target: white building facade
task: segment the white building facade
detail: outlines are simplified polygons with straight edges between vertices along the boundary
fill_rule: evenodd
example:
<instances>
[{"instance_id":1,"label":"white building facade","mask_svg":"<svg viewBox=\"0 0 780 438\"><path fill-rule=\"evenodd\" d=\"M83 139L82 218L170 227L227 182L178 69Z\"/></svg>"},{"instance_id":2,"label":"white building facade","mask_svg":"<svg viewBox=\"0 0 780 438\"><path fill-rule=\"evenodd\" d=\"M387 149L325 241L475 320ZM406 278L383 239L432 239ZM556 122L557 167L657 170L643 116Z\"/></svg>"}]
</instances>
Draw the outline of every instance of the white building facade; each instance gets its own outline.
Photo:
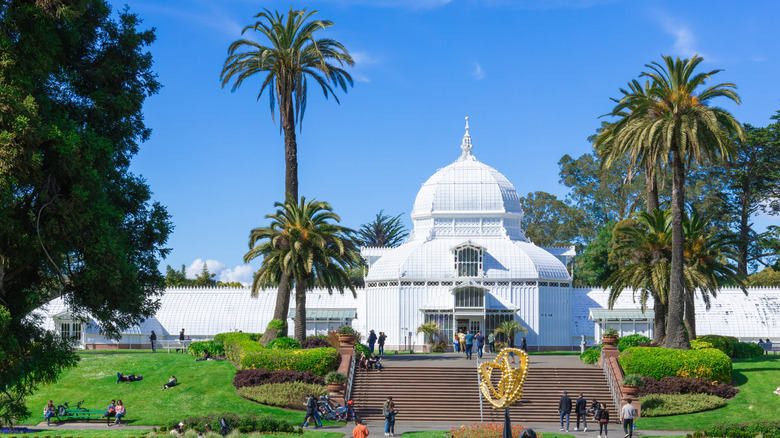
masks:
<instances>
[{"instance_id":1,"label":"white building facade","mask_svg":"<svg viewBox=\"0 0 780 438\"><path fill-rule=\"evenodd\" d=\"M528 349L552 350L578 348L584 336L591 346L605 328L616 328L623 334L640 333L652 337L652 302L644 313L629 290L620 295L614 310L607 310L608 292L600 289L572 288L568 264L575 255L574 248L542 248L528 241L520 224L524 216L516 189L500 172L474 158L467 122L459 159L429 177L417 194L411 216L414 228L406 242L396 248L362 248L361 254L369 266L364 287L354 295L315 290L307 298L307 333L318 334L347 323L366 335L370 329L387 334L386 349L421 348L425 341L416 329L425 322L438 322L449 341L456 330L491 332L504 320L515 319L527 328ZM95 348L120 344L143 345L152 329L161 337L177 335L183 327L191 338L205 338L228 331L262 332L273 316L276 290L265 291L251 299L249 289L171 288L166 291L156 316L129 330L120 341L105 340L92 325L77 322L59 298L43 308L47 328L78 338L82 346ZM696 312L698 333L736 336L744 340L780 337L780 289L751 289L747 296L740 290L721 290L709 309L698 298ZM292 331L294 298L288 320Z\"/></svg>"}]
</instances>

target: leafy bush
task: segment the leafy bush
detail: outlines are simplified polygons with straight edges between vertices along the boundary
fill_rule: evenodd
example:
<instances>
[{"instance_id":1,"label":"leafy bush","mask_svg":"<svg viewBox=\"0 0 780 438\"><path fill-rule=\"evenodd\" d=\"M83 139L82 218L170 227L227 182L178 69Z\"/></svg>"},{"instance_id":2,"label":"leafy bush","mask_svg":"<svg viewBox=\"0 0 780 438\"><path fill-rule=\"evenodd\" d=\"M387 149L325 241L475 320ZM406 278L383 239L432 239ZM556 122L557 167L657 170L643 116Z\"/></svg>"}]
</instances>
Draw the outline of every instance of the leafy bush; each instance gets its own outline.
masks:
<instances>
[{"instance_id":1,"label":"leafy bush","mask_svg":"<svg viewBox=\"0 0 780 438\"><path fill-rule=\"evenodd\" d=\"M634 374L630 374L625 376L622 380L622 385L627 386L633 386L640 387L644 386L644 382L642 376Z\"/></svg>"},{"instance_id":2,"label":"leafy bush","mask_svg":"<svg viewBox=\"0 0 780 438\"><path fill-rule=\"evenodd\" d=\"M607 328L602 332L602 336L618 336L619 334L617 330L613 328Z\"/></svg>"},{"instance_id":3,"label":"leafy bush","mask_svg":"<svg viewBox=\"0 0 780 438\"><path fill-rule=\"evenodd\" d=\"M354 335L355 331L351 326L347 325L343 325L338 328L336 332L341 335Z\"/></svg>"},{"instance_id":4,"label":"leafy bush","mask_svg":"<svg viewBox=\"0 0 780 438\"><path fill-rule=\"evenodd\" d=\"M231 413L226 413L218 415L209 415L198 417L190 417L182 420L176 419L171 419L166 426L161 427L160 430L163 431L163 427L170 429L174 428L178 425L179 421L183 422L185 429L189 429L204 430L206 424L210 424L213 430L217 431L220 429L219 418L225 418L232 429L236 429L243 433L260 432L277 432L290 433L294 432L294 428L288 422L276 419L275 417L267 415L245 415L241 416Z\"/></svg>"},{"instance_id":5,"label":"leafy bush","mask_svg":"<svg viewBox=\"0 0 780 438\"><path fill-rule=\"evenodd\" d=\"M370 356L371 352L369 348L363 344L357 343L355 346L356 350L356 354L359 358L360 356L363 352L366 356L366 357Z\"/></svg>"},{"instance_id":6,"label":"leafy bush","mask_svg":"<svg viewBox=\"0 0 780 438\"><path fill-rule=\"evenodd\" d=\"M496 341L494 345L495 345L495 351L498 352L499 352L508 347L508 345L506 342Z\"/></svg>"},{"instance_id":7,"label":"leafy bush","mask_svg":"<svg viewBox=\"0 0 780 438\"><path fill-rule=\"evenodd\" d=\"M699 378L686 378L674 376L669 376L658 380L648 377L643 377L644 385L640 391L640 395L659 394L695 394L700 393L714 395L726 399L731 399L738 393L738 389L726 384L714 384L707 379Z\"/></svg>"},{"instance_id":8,"label":"leafy bush","mask_svg":"<svg viewBox=\"0 0 780 438\"><path fill-rule=\"evenodd\" d=\"M472 423L470 424L466 424L459 427L455 426L450 430L449 436L452 438L492 438L502 436L503 427L503 423ZM512 438L518 438L525 428L519 424L512 424ZM541 436L540 432L538 435Z\"/></svg>"},{"instance_id":9,"label":"leafy bush","mask_svg":"<svg viewBox=\"0 0 780 438\"><path fill-rule=\"evenodd\" d=\"M673 376L697 378L705 378L715 382L730 383L732 379L732 366L731 359L725 354L717 349L709 348L697 350L680 350L655 347L631 347L620 354L620 364L626 374L637 374L658 380L668 376Z\"/></svg>"},{"instance_id":10,"label":"leafy bush","mask_svg":"<svg viewBox=\"0 0 780 438\"><path fill-rule=\"evenodd\" d=\"M726 401L719 397L706 394L652 394L640 398L641 406L641 415L644 417L653 417L686 414L705 411L719 408L726 405Z\"/></svg>"},{"instance_id":11,"label":"leafy bush","mask_svg":"<svg viewBox=\"0 0 780 438\"><path fill-rule=\"evenodd\" d=\"M271 341L266 345L266 348L281 350L288 350L301 349L301 344L296 340L292 338L286 337L278 337Z\"/></svg>"},{"instance_id":12,"label":"leafy bush","mask_svg":"<svg viewBox=\"0 0 780 438\"><path fill-rule=\"evenodd\" d=\"M251 369L262 368L271 371L286 369L301 372L308 371L314 374L322 376L335 369L338 364L338 354L335 348L318 348L317 349L295 350L282 350L264 349L260 351L245 354L240 362L241 368L246 369Z\"/></svg>"},{"instance_id":13,"label":"leafy bush","mask_svg":"<svg viewBox=\"0 0 780 438\"><path fill-rule=\"evenodd\" d=\"M442 353L446 350L448 345L446 340L440 340L435 342L434 342L431 347L431 351L435 353Z\"/></svg>"},{"instance_id":14,"label":"leafy bush","mask_svg":"<svg viewBox=\"0 0 780 438\"><path fill-rule=\"evenodd\" d=\"M261 404L300 410L302 409L309 394L313 394L317 397L329 394L326 386L320 385L310 384L299 382L288 382L286 383L278 383L249 387L243 387L238 390L240 395Z\"/></svg>"},{"instance_id":15,"label":"leafy bush","mask_svg":"<svg viewBox=\"0 0 780 438\"><path fill-rule=\"evenodd\" d=\"M301 345L301 348L306 349L327 347L331 346L328 340L328 336L309 336L304 339L304 341Z\"/></svg>"},{"instance_id":16,"label":"leafy bush","mask_svg":"<svg viewBox=\"0 0 780 438\"><path fill-rule=\"evenodd\" d=\"M764 349L760 346L758 344L742 342L737 342L734 346L734 353L733 358L740 359L747 359L756 357L760 357L764 355Z\"/></svg>"},{"instance_id":17,"label":"leafy bush","mask_svg":"<svg viewBox=\"0 0 780 438\"><path fill-rule=\"evenodd\" d=\"M330 371L325 377L325 384L345 384L347 379L346 375L342 373L335 371Z\"/></svg>"},{"instance_id":18,"label":"leafy bush","mask_svg":"<svg viewBox=\"0 0 780 438\"><path fill-rule=\"evenodd\" d=\"M728 356L733 358L734 350L734 345L738 342L738 338L716 335L702 335L704 336L699 336L695 339L691 341L691 348L693 349L714 348L720 350Z\"/></svg>"},{"instance_id":19,"label":"leafy bush","mask_svg":"<svg viewBox=\"0 0 780 438\"><path fill-rule=\"evenodd\" d=\"M260 344L259 339L261 335L257 334L237 332L222 333L215 336L214 342L223 344L224 349L224 353L227 358L236 364L240 364L243 358L248 354L260 351L265 348Z\"/></svg>"},{"instance_id":20,"label":"leafy bush","mask_svg":"<svg viewBox=\"0 0 780 438\"><path fill-rule=\"evenodd\" d=\"M212 356L224 356L224 346L215 342L210 340L211 341L203 341L193 342L188 346L187 350L188 354L195 356L202 356L204 351L208 350Z\"/></svg>"},{"instance_id":21,"label":"leafy bush","mask_svg":"<svg viewBox=\"0 0 780 438\"><path fill-rule=\"evenodd\" d=\"M706 435L712 437L733 437L742 438L740 437L751 438L760 435L766 438L780 437L780 420L755 420L755 421L736 423L726 423L711 425L705 432Z\"/></svg>"},{"instance_id":22,"label":"leafy bush","mask_svg":"<svg viewBox=\"0 0 780 438\"><path fill-rule=\"evenodd\" d=\"M257 386L274 383L300 382L309 384L322 385L325 383L323 377L311 373L307 371L303 372L288 370L269 371L265 369L248 369L246 370L238 370L234 378L234 385L237 389L243 387Z\"/></svg>"},{"instance_id":23,"label":"leafy bush","mask_svg":"<svg viewBox=\"0 0 780 438\"><path fill-rule=\"evenodd\" d=\"M634 334L620 338L617 345L619 351L623 351L628 348L632 347L637 346L641 343L648 343L652 340L645 336L638 334Z\"/></svg>"},{"instance_id":24,"label":"leafy bush","mask_svg":"<svg viewBox=\"0 0 780 438\"><path fill-rule=\"evenodd\" d=\"M597 345L586 350L580 355L580 360L587 364L594 364L598 362L598 359L601 353L601 346Z\"/></svg>"}]
</instances>

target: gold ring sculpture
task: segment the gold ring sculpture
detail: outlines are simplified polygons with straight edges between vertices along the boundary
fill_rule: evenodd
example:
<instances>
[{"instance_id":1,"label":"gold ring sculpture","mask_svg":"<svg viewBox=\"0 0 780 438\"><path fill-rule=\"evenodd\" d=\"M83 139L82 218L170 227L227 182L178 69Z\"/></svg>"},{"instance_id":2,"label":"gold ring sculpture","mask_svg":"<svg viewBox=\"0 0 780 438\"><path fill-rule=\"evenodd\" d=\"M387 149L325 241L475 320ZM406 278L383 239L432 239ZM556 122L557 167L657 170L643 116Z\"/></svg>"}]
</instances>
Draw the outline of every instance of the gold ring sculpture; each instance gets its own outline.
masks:
<instances>
[{"instance_id":1,"label":"gold ring sculpture","mask_svg":"<svg viewBox=\"0 0 780 438\"><path fill-rule=\"evenodd\" d=\"M506 348L501 350L494 361L480 364L478 371L481 377L480 390L487 401L492 405L494 410L505 408L510 406L522 397L522 390L528 371L528 365L529 359L527 353L522 350L514 348ZM492 372L498 368L501 372L501 377L497 385L494 387L491 381ZM518 367L512 367L509 360L509 356L510 352L519 358L520 363Z\"/></svg>"}]
</instances>

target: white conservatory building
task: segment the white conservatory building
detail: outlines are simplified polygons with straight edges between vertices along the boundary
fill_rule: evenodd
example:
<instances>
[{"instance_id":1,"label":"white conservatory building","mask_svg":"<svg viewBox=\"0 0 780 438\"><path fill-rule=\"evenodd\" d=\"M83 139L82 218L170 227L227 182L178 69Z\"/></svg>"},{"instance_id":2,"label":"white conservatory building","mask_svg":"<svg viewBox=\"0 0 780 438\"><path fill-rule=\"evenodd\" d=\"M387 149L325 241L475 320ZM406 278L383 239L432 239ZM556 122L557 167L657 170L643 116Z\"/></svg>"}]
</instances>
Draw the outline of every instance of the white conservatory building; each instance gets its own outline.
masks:
<instances>
[{"instance_id":1,"label":"white conservatory building","mask_svg":"<svg viewBox=\"0 0 780 438\"><path fill-rule=\"evenodd\" d=\"M348 323L364 334L370 329L387 333L386 349L421 348L425 339L415 332L420 325L433 320L441 325L450 340L455 329L489 332L506 319L515 319L529 330L525 336L530 350L578 349L583 336L591 346L605 328L617 328L622 335L640 333L652 337L653 309L642 312L631 291L623 291L613 310L607 309L608 292L600 289L572 288L568 264L575 255L574 248L542 248L527 240L521 225L523 214L517 190L501 173L473 157L468 121L458 160L429 177L417 194L411 215L414 228L406 242L396 248L362 248L361 254L369 266L364 287L354 295L315 290L307 296L307 333L324 334L329 329ZM144 347L152 329L162 339L175 337L183 327L192 339L213 337L216 333L233 331L262 332L273 316L276 290L267 290L252 299L248 288L168 288L156 316L127 331L119 342L105 339L89 324L82 328L60 298L40 309L45 315L45 327L79 339L84 348ZM697 298L696 316L698 333L736 336L745 341L780 338L780 289L755 289L746 296L739 290L721 290L709 309ZM288 320L292 332L294 298Z\"/></svg>"}]
</instances>

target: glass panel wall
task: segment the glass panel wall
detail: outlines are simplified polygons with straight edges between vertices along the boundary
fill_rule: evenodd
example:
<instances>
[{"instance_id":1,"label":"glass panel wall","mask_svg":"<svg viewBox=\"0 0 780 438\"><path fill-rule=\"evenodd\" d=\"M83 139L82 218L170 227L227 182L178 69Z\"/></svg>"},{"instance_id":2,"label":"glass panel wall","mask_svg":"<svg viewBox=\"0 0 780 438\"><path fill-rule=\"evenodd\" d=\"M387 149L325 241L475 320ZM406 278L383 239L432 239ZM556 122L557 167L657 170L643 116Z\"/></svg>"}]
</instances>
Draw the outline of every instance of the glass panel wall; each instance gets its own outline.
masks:
<instances>
[{"instance_id":1,"label":"glass panel wall","mask_svg":"<svg viewBox=\"0 0 780 438\"><path fill-rule=\"evenodd\" d=\"M462 248L457 249L455 260L457 276L460 277L475 277L479 276L482 270L482 250L471 246L467 246Z\"/></svg>"},{"instance_id":2,"label":"glass panel wall","mask_svg":"<svg viewBox=\"0 0 780 438\"><path fill-rule=\"evenodd\" d=\"M467 308L484 307L484 290L476 287L467 287L456 290L455 295L455 308Z\"/></svg>"},{"instance_id":3,"label":"glass panel wall","mask_svg":"<svg viewBox=\"0 0 780 438\"><path fill-rule=\"evenodd\" d=\"M510 313L489 313L485 315L486 333L494 332L496 338L496 342L507 342L507 337L502 333L495 333L495 330L499 327L502 322L511 320L514 318L514 314Z\"/></svg>"},{"instance_id":4,"label":"glass panel wall","mask_svg":"<svg viewBox=\"0 0 780 438\"><path fill-rule=\"evenodd\" d=\"M441 340L445 341L447 345L451 344L454 335L453 328L453 317L451 313L425 313L424 318L424 323L433 322L438 324L441 330L441 339L435 339L436 341Z\"/></svg>"}]
</instances>

